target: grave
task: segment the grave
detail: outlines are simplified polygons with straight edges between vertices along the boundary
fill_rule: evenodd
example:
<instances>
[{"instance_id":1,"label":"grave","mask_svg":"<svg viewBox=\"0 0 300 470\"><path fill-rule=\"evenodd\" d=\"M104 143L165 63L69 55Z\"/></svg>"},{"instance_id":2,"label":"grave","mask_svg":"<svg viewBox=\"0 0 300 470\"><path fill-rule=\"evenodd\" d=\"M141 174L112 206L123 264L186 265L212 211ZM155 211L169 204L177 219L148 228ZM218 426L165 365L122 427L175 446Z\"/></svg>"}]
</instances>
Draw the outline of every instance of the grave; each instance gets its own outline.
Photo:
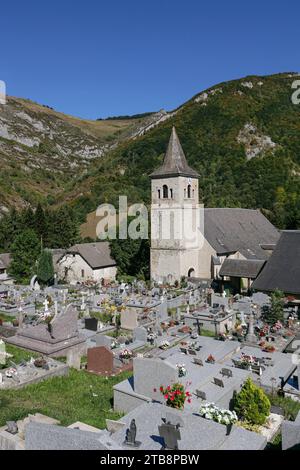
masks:
<instances>
[{"instance_id":1,"label":"grave","mask_svg":"<svg viewBox=\"0 0 300 470\"><path fill-rule=\"evenodd\" d=\"M256 450L261 450L265 448L267 441L265 437L258 434L233 425L231 432L228 436L226 426L201 417L186 410L180 410L172 409L174 416L171 421L172 428L183 421L184 425L177 428L181 432L177 439L179 450ZM128 427L134 418L138 432L138 437L141 442L141 449L155 451L159 451L166 446L166 438L169 445L172 444L165 433L163 427L163 433L159 433L159 427L167 421L166 414L166 406L158 403L149 402L140 405L125 416L121 418L122 423L125 423ZM121 446L124 451L127 447L123 446L124 438L124 428L113 433L113 439ZM176 423L176 415L179 417L180 421ZM197 405L199 409L199 401Z\"/></svg>"},{"instance_id":2,"label":"grave","mask_svg":"<svg viewBox=\"0 0 300 470\"><path fill-rule=\"evenodd\" d=\"M127 330L133 331L134 329L138 327L138 316L137 312L132 309L125 309L127 310L121 312L121 328Z\"/></svg>"},{"instance_id":3,"label":"grave","mask_svg":"<svg viewBox=\"0 0 300 470\"><path fill-rule=\"evenodd\" d=\"M109 376L113 373L114 363L114 357L112 351L105 346L100 346L88 349L87 354L87 369L88 371L96 374Z\"/></svg>"},{"instance_id":4,"label":"grave","mask_svg":"<svg viewBox=\"0 0 300 470\"><path fill-rule=\"evenodd\" d=\"M48 358L40 360L31 359L30 361L20 363L19 365L16 364L10 359L10 367L1 370L2 379L0 382L0 390L13 389L18 389L28 385L40 382L40 381L54 377L67 375L69 371L68 365L64 363L48 357Z\"/></svg>"},{"instance_id":5,"label":"grave","mask_svg":"<svg viewBox=\"0 0 300 470\"><path fill-rule=\"evenodd\" d=\"M133 330L133 340L136 341L140 341L144 343L148 342L147 341L147 332L145 328L143 327L138 327Z\"/></svg>"},{"instance_id":6,"label":"grave","mask_svg":"<svg viewBox=\"0 0 300 470\"><path fill-rule=\"evenodd\" d=\"M74 348L73 348L67 351L67 365L70 367L72 367L78 370L80 370L81 366L81 352L77 350Z\"/></svg>"},{"instance_id":7,"label":"grave","mask_svg":"<svg viewBox=\"0 0 300 470\"><path fill-rule=\"evenodd\" d=\"M92 431L87 431L79 429L66 428L61 426L35 422L31 422L26 426L25 433L25 450L82 450L103 450L120 449L120 446L110 438L107 431L98 430L98 432Z\"/></svg>"},{"instance_id":8,"label":"grave","mask_svg":"<svg viewBox=\"0 0 300 470\"><path fill-rule=\"evenodd\" d=\"M282 450L300 450L300 413L299 411L295 421L294 422L288 421L283 421L282 426Z\"/></svg>"},{"instance_id":9,"label":"grave","mask_svg":"<svg viewBox=\"0 0 300 470\"><path fill-rule=\"evenodd\" d=\"M66 309L56 314L49 324L43 322L35 326L28 325L24 325L22 329L18 331L16 335L7 339L7 342L16 346L34 351L51 356L61 356L66 355L68 350L75 347L79 350L84 350L85 339L78 333L78 326L77 322L78 314L73 306L69 305Z\"/></svg>"}]
</instances>

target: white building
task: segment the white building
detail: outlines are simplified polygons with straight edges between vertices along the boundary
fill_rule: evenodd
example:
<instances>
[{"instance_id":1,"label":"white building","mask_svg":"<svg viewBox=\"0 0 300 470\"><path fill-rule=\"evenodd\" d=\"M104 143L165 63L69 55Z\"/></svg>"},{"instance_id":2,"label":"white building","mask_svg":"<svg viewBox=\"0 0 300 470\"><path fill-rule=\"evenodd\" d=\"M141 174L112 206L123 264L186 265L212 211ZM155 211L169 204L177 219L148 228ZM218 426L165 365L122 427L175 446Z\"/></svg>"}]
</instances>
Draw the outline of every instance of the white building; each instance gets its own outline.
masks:
<instances>
[{"instance_id":1,"label":"white building","mask_svg":"<svg viewBox=\"0 0 300 470\"><path fill-rule=\"evenodd\" d=\"M117 268L115 260L112 259L110 252L109 242L104 241L100 242L77 244L66 250L65 252L57 262L56 267L58 277L65 282L76 284L77 282L94 281L100 282L103 280L114 280L116 276Z\"/></svg>"}]
</instances>

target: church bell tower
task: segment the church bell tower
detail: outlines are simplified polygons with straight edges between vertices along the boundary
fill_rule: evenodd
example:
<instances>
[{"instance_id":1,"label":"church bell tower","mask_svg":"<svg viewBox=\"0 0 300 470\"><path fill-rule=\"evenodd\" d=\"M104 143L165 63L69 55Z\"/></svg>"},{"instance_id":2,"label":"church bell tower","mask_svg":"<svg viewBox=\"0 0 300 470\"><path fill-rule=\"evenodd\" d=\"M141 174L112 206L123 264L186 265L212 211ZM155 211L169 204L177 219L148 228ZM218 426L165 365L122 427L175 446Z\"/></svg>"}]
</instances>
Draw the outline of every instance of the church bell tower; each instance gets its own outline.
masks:
<instances>
[{"instance_id":1,"label":"church bell tower","mask_svg":"<svg viewBox=\"0 0 300 470\"><path fill-rule=\"evenodd\" d=\"M198 276L198 262L200 243L200 224L199 220L200 214L198 182L199 174L188 166L185 156L174 127L173 126L167 150L162 165L150 175L151 181L151 196L152 200L151 209L151 279L158 283L168 283L172 284L183 276Z\"/></svg>"}]
</instances>

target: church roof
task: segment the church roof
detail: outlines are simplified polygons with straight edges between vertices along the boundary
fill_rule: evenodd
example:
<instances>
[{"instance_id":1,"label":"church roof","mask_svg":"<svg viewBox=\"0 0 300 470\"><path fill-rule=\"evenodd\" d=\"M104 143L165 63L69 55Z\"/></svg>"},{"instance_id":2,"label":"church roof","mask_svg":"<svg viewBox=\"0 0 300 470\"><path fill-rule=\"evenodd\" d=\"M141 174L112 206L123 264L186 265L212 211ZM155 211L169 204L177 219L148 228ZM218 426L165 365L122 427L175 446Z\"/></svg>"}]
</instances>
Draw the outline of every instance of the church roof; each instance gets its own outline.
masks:
<instances>
[{"instance_id":1,"label":"church roof","mask_svg":"<svg viewBox=\"0 0 300 470\"><path fill-rule=\"evenodd\" d=\"M264 268L252 285L253 289L261 291L265 291L269 292L278 289L288 294L300 295L300 285L299 281L300 277L300 231L283 231L274 251Z\"/></svg>"},{"instance_id":2,"label":"church roof","mask_svg":"<svg viewBox=\"0 0 300 470\"><path fill-rule=\"evenodd\" d=\"M220 270L219 275L222 276L226 276L242 278L248 278L255 279L261 270L266 261L264 260L233 259L227 258L224 262Z\"/></svg>"},{"instance_id":3,"label":"church roof","mask_svg":"<svg viewBox=\"0 0 300 470\"><path fill-rule=\"evenodd\" d=\"M164 159L162 166L155 170L150 176L152 178L158 178L178 176L185 176L189 177L198 178L199 174L194 170L188 166L185 155L182 148L174 126L173 126L167 150Z\"/></svg>"},{"instance_id":4,"label":"church roof","mask_svg":"<svg viewBox=\"0 0 300 470\"><path fill-rule=\"evenodd\" d=\"M280 236L278 231L259 210L235 208L204 208L204 235L210 245L214 248L218 255L224 255L230 253L239 252L247 259L254 259L265 260L269 257L267 252L263 247L266 245L270 246L276 244Z\"/></svg>"}]
</instances>

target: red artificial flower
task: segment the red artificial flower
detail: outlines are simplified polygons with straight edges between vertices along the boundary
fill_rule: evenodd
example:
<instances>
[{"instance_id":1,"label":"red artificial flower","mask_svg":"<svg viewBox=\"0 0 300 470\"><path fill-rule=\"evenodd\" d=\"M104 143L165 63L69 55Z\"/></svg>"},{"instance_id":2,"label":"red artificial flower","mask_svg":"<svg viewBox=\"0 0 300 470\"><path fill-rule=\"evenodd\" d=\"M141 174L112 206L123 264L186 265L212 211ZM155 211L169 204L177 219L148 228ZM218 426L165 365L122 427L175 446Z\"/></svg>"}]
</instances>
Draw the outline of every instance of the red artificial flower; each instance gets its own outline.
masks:
<instances>
[{"instance_id":1,"label":"red artificial flower","mask_svg":"<svg viewBox=\"0 0 300 470\"><path fill-rule=\"evenodd\" d=\"M167 394L163 397L166 399L168 399L169 395Z\"/></svg>"},{"instance_id":2,"label":"red artificial flower","mask_svg":"<svg viewBox=\"0 0 300 470\"><path fill-rule=\"evenodd\" d=\"M191 399L189 397L187 401L189 402L187 403L191 403Z\"/></svg>"},{"instance_id":3,"label":"red artificial flower","mask_svg":"<svg viewBox=\"0 0 300 470\"><path fill-rule=\"evenodd\" d=\"M160 390L162 393L164 389L163 390L163 386L162 387L161 385Z\"/></svg>"}]
</instances>

